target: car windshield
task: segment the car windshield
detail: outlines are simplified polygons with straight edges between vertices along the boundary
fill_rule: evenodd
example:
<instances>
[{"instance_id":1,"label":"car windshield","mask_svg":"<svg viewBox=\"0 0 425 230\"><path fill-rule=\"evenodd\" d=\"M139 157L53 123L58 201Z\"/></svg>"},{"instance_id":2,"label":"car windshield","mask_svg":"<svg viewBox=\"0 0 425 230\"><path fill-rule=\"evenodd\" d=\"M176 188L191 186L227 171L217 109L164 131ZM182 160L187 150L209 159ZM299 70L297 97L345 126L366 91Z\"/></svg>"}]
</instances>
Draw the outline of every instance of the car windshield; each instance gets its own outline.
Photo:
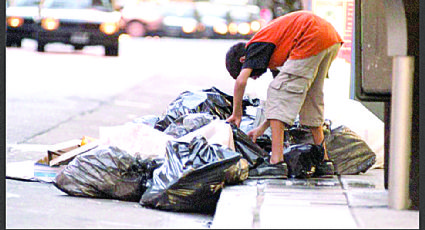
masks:
<instances>
[{"instance_id":1,"label":"car windshield","mask_svg":"<svg viewBox=\"0 0 425 230\"><path fill-rule=\"evenodd\" d=\"M168 16L187 17L194 17L195 15L195 10L193 6L187 5L182 5L184 4L178 5L179 4L171 5L170 3L170 5L164 8L164 15Z\"/></svg>"},{"instance_id":2,"label":"car windshield","mask_svg":"<svg viewBox=\"0 0 425 230\"><path fill-rule=\"evenodd\" d=\"M110 1L111 0L73 0L71 1L67 0L45 0L43 6L43 7L47 8L56 9L81 9L100 8L110 10L112 10L112 5Z\"/></svg>"},{"instance_id":3,"label":"car windshield","mask_svg":"<svg viewBox=\"0 0 425 230\"><path fill-rule=\"evenodd\" d=\"M206 5L208 4L203 5L199 4L197 8L198 11L200 15L205 16L211 16L223 18L226 18L227 12L228 11L226 7L223 5L224 6L214 5Z\"/></svg>"},{"instance_id":4,"label":"car windshield","mask_svg":"<svg viewBox=\"0 0 425 230\"><path fill-rule=\"evenodd\" d=\"M38 6L38 5L40 1L41 0L14 0L13 2L12 0L10 5L12 5L20 7L34 6Z\"/></svg>"}]
</instances>

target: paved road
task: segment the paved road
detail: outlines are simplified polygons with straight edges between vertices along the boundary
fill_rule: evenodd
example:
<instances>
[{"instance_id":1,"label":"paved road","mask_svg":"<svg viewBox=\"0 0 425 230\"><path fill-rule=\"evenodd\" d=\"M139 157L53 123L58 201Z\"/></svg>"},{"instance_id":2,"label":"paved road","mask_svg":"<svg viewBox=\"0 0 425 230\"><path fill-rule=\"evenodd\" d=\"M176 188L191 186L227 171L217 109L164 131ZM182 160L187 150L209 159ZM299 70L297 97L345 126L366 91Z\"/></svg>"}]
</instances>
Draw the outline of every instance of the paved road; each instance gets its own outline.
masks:
<instances>
[{"instance_id":1,"label":"paved road","mask_svg":"<svg viewBox=\"0 0 425 230\"><path fill-rule=\"evenodd\" d=\"M24 39L22 48L6 48L6 162L35 161L46 155L47 150L51 145L74 139L79 139L84 135L98 137L98 127L120 125L142 115L158 115L165 111L167 105L183 91L208 88L215 86L228 93L232 93L233 81L226 72L224 65L225 51L235 42L228 40L204 40L162 39L158 40L141 38L122 40L119 57L103 57L103 47L87 47L81 51L75 52L67 45L53 44L46 46L46 53L36 53L36 42ZM50 184L6 180L6 228L209 228L213 215L167 212L143 208L138 203L109 200L77 198L68 196Z\"/></svg>"},{"instance_id":2,"label":"paved road","mask_svg":"<svg viewBox=\"0 0 425 230\"><path fill-rule=\"evenodd\" d=\"M6 139L8 144L27 143L33 138L64 122L71 120L77 115L91 111L100 105L111 101L117 95L135 86L153 82L149 89L151 96L167 99L175 97L178 93L195 88L208 88L212 86L216 86L225 91L230 91L234 81L229 77L224 67L224 56L227 49L234 41L224 40L142 39L124 39L120 44L120 57L104 57L102 46L88 47L81 51L74 52L70 46L58 44L51 44L46 47L46 53L35 52L36 44L33 40L24 40L22 48L6 48L6 88L7 132ZM132 98L132 102L139 107L140 111L144 111L154 108L164 108L166 101L162 104L141 98ZM46 143L37 144L52 144L58 140L52 140Z\"/></svg>"}]
</instances>

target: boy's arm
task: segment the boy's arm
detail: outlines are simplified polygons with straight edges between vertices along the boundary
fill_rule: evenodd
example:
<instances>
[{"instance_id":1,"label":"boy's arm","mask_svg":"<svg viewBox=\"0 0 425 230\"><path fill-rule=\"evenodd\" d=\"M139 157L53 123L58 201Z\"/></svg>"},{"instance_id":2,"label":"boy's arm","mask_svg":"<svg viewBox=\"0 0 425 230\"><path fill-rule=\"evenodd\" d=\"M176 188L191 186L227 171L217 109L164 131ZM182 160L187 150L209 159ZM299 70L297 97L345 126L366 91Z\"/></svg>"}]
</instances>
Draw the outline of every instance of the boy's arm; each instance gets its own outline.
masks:
<instances>
[{"instance_id":1,"label":"boy's arm","mask_svg":"<svg viewBox=\"0 0 425 230\"><path fill-rule=\"evenodd\" d=\"M249 68L244 68L240 73L235 82L234 88L233 105L233 110L232 115L226 120L229 122L233 123L238 127L239 127L243 113L242 106L242 102L247 82L248 79L253 69Z\"/></svg>"}]
</instances>

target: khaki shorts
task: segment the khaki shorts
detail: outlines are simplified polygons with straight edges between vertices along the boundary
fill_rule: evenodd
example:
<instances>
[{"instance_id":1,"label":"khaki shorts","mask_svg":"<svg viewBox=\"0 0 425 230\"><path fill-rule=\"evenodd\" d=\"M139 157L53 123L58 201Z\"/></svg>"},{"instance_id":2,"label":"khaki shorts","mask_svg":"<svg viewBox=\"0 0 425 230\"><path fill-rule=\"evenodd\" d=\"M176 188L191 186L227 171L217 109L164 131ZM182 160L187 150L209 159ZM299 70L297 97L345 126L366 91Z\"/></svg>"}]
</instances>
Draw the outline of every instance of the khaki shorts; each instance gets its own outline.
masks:
<instances>
[{"instance_id":1,"label":"khaki shorts","mask_svg":"<svg viewBox=\"0 0 425 230\"><path fill-rule=\"evenodd\" d=\"M300 124L313 127L317 127L323 125L324 119L324 94L323 92L324 80L327 75L331 64L337 55L342 44L338 43L317 54L306 59L294 60L287 60L283 66L278 68L280 72L269 85L267 93L266 110L266 118L279 120L292 126L298 114Z\"/></svg>"}]
</instances>

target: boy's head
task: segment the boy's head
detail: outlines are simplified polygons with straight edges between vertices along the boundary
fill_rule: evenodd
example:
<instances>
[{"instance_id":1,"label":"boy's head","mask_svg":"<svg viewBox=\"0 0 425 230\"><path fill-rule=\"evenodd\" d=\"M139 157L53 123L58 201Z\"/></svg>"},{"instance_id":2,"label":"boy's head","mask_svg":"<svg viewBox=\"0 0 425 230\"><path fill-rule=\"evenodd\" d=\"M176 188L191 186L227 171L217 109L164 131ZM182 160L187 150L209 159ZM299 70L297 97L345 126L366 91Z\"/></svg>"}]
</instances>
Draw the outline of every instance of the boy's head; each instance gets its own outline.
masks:
<instances>
[{"instance_id":1,"label":"boy's head","mask_svg":"<svg viewBox=\"0 0 425 230\"><path fill-rule=\"evenodd\" d=\"M245 55L245 47L246 43L244 42L239 42L231 47L226 54L226 68L231 76L235 79L236 79L241 71L242 67L242 63L240 62L240 58Z\"/></svg>"}]
</instances>

